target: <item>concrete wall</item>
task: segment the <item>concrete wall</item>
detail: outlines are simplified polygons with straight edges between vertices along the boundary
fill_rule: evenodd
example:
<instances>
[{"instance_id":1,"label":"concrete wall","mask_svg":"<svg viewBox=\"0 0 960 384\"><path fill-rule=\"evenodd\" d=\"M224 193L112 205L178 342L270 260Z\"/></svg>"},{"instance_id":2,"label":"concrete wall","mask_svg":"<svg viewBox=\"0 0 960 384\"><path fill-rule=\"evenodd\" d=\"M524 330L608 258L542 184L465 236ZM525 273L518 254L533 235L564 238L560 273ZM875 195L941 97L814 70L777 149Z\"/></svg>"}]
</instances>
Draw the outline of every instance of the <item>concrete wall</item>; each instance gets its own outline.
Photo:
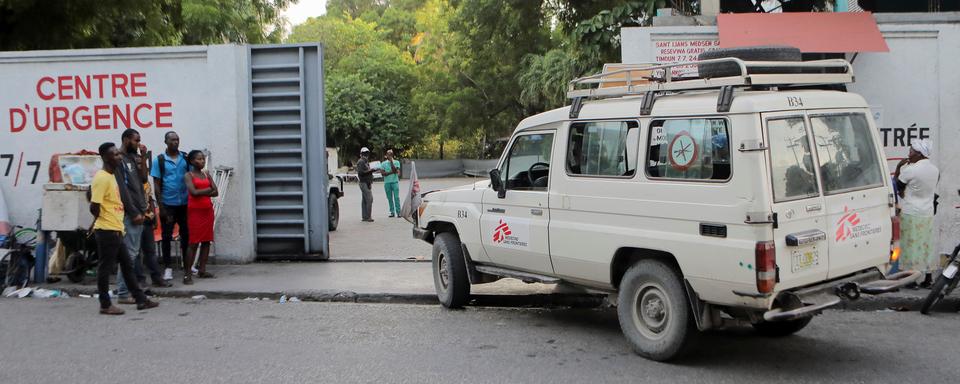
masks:
<instances>
[{"instance_id":1,"label":"concrete wall","mask_svg":"<svg viewBox=\"0 0 960 384\"><path fill-rule=\"evenodd\" d=\"M216 258L218 262L248 262L254 260L251 200L248 112L248 59L246 47L233 45L212 46L18 52L0 52L0 155L12 155L0 158L0 185L15 224L33 226L40 206L43 184L48 182L47 168L52 154L84 149L94 151L104 141L120 142L120 134L128 125L121 119L115 122L111 115L114 105L122 111L129 106L139 119L131 118L129 125L140 130L143 143L156 154L164 149L163 137L166 132L175 131L181 136L181 150L208 149L211 153L210 166L231 166L235 171L217 230ZM96 75L113 75L104 80L104 95L96 85L89 93L75 89L76 75L83 83L89 75L93 84L98 82ZM45 114L49 112L54 119L59 115L59 121L47 126ZM39 111L38 126L34 120L34 111ZM6 172L9 160L11 171Z\"/></svg>"},{"instance_id":2,"label":"concrete wall","mask_svg":"<svg viewBox=\"0 0 960 384\"><path fill-rule=\"evenodd\" d=\"M891 169L898 159L906 155L910 138L927 137L934 141L935 150L931 158L941 170L940 196L940 211L937 215L940 252L951 252L960 236L960 209L955 208L960 202L960 154L953 147L960 139L960 74L955 68L960 59L960 13L925 13L921 14L875 14L878 26L889 47L891 52L847 55L848 60L853 60L856 82L848 87L850 91L860 93L870 104L883 138ZM717 26L622 28L622 59L624 63L641 63L657 61L658 47L663 48L666 42L682 47L702 46L704 41L718 41ZM683 42L699 42L691 45Z\"/></svg>"}]
</instances>

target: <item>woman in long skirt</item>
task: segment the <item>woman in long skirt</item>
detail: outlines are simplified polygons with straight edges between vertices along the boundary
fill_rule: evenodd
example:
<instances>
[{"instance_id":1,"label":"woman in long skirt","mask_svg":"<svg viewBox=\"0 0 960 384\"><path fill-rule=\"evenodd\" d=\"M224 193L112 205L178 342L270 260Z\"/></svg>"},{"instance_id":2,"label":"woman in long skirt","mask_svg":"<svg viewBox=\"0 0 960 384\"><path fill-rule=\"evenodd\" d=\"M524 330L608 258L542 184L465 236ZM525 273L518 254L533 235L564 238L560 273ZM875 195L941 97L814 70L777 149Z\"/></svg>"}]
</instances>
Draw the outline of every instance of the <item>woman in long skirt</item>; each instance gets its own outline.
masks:
<instances>
[{"instance_id":1,"label":"woman in long skirt","mask_svg":"<svg viewBox=\"0 0 960 384\"><path fill-rule=\"evenodd\" d=\"M933 242L934 208L934 198L939 178L939 169L929 160L931 144L927 139L912 141L909 156L898 164L895 173L895 177L900 187L901 253L900 270L916 270L924 273L925 277L921 286L930 286L933 274L939 269L938 253Z\"/></svg>"}]
</instances>

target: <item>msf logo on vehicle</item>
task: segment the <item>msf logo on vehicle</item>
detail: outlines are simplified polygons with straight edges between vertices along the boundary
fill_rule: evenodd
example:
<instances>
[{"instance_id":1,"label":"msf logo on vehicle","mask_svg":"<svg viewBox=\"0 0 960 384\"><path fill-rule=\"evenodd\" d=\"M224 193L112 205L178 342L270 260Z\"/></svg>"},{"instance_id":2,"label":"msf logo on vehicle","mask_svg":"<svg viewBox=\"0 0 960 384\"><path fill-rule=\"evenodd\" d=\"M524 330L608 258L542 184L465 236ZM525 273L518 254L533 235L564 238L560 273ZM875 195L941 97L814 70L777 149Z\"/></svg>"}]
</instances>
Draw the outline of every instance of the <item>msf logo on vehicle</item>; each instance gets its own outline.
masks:
<instances>
[{"instance_id":1,"label":"msf logo on vehicle","mask_svg":"<svg viewBox=\"0 0 960 384\"><path fill-rule=\"evenodd\" d=\"M881 227L876 225L867 223L861 225L861 220L857 212L845 207L843 216L836 222L837 228L835 235L835 242L841 242L850 239L857 239L871 235L878 234L881 232Z\"/></svg>"},{"instance_id":2,"label":"msf logo on vehicle","mask_svg":"<svg viewBox=\"0 0 960 384\"><path fill-rule=\"evenodd\" d=\"M844 241L852 235L852 228L860 223L859 215L855 211L851 211L845 206L844 214L837 222L836 241Z\"/></svg>"},{"instance_id":3,"label":"msf logo on vehicle","mask_svg":"<svg viewBox=\"0 0 960 384\"><path fill-rule=\"evenodd\" d=\"M494 245L510 248L527 248L529 245L527 238L529 237L529 231L527 225L524 221L520 220L515 221L511 220L513 227L501 218L493 231L492 238Z\"/></svg>"},{"instance_id":4,"label":"msf logo on vehicle","mask_svg":"<svg viewBox=\"0 0 960 384\"><path fill-rule=\"evenodd\" d=\"M498 226L495 228L493 236L493 242L496 244L501 244L505 241L507 236L512 235L511 231L508 224L501 219Z\"/></svg>"}]
</instances>

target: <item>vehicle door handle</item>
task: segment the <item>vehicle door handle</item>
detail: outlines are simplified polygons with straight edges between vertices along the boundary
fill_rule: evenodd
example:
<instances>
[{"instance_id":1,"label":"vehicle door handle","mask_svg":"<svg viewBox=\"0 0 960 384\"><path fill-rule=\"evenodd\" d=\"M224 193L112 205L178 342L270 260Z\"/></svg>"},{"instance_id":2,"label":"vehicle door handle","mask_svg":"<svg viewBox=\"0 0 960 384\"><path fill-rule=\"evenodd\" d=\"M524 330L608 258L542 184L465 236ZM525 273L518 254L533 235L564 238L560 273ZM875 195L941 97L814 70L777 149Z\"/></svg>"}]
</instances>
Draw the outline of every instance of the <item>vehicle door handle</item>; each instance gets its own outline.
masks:
<instances>
[{"instance_id":1,"label":"vehicle door handle","mask_svg":"<svg viewBox=\"0 0 960 384\"><path fill-rule=\"evenodd\" d=\"M805 208L807 213L808 212L813 212L820 211L822 208L821 204L810 204L812 205L807 205Z\"/></svg>"},{"instance_id":2,"label":"vehicle door handle","mask_svg":"<svg viewBox=\"0 0 960 384\"><path fill-rule=\"evenodd\" d=\"M821 241L825 241L827 237L823 231L815 229L788 234L785 239L786 246L799 246L814 243Z\"/></svg>"},{"instance_id":3,"label":"vehicle door handle","mask_svg":"<svg viewBox=\"0 0 960 384\"><path fill-rule=\"evenodd\" d=\"M543 213L542 209L535 208L530 210L531 214L537 216L542 216L543 214Z\"/></svg>"},{"instance_id":4,"label":"vehicle door handle","mask_svg":"<svg viewBox=\"0 0 960 384\"><path fill-rule=\"evenodd\" d=\"M505 213L505 209L499 208L491 208L487 210L487 212L492 213L498 213L502 214Z\"/></svg>"}]
</instances>

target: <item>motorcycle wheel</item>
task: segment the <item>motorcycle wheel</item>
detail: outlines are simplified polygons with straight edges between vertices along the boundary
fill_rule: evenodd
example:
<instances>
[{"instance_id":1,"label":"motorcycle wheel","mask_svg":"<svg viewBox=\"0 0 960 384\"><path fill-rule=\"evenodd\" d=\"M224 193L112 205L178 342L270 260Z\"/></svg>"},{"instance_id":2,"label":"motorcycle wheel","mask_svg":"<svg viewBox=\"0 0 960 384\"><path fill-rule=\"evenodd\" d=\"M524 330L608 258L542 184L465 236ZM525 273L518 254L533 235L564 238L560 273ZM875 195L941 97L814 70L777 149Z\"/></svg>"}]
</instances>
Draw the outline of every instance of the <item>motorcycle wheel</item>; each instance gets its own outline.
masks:
<instances>
[{"instance_id":1,"label":"motorcycle wheel","mask_svg":"<svg viewBox=\"0 0 960 384\"><path fill-rule=\"evenodd\" d=\"M932 287L931 291L925 299L920 310L921 314L927 315L930 311L946 294L946 286L953 280L940 275Z\"/></svg>"}]
</instances>

